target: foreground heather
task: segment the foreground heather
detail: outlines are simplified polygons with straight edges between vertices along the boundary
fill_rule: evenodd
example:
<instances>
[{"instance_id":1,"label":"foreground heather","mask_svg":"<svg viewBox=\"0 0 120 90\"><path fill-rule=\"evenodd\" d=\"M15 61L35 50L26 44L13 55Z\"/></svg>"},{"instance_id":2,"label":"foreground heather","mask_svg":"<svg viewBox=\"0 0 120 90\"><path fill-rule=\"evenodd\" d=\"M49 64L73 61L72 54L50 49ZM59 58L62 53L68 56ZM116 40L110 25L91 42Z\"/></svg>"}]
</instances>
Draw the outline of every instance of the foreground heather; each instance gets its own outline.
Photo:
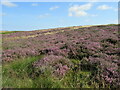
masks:
<instances>
[{"instance_id":1,"label":"foreground heather","mask_svg":"<svg viewBox=\"0 0 120 90\"><path fill-rule=\"evenodd\" d=\"M21 58L33 57L40 56L44 56L41 58L37 58L32 62L25 64L28 66L24 66L24 62L20 64L23 64L22 68L24 67L29 68L25 71L28 79L32 80L32 86L35 87L47 87L51 88L56 87L58 87L53 85L57 82L59 87L63 87L84 88L89 87L87 88L97 87L95 88L104 87L110 88L113 87L119 87L120 85L120 67L119 54L120 54L118 45L119 43L118 25L100 25L102 26L83 27L85 28L77 27L59 28L51 30L46 31L42 31L18 32L14 33L6 34L3 35L3 54L2 52L3 63L6 64L6 63L11 64L11 62L20 61ZM18 70L22 70L21 68L17 69L18 68L14 67L13 71L7 70L3 73L8 73L8 77L11 72L17 73L21 72L23 72ZM40 82L40 80L45 79L45 77L47 77L45 82ZM19 79L19 74L15 77ZM14 72L15 68L19 71ZM11 86L7 84L8 88L9 87ZM33 82L37 82L34 85ZM10 69L13 67L11 65ZM38 81L39 85L37 84L36 84ZM3 85L6 86L6 84ZM15 65L16 66L17 62Z\"/></svg>"}]
</instances>

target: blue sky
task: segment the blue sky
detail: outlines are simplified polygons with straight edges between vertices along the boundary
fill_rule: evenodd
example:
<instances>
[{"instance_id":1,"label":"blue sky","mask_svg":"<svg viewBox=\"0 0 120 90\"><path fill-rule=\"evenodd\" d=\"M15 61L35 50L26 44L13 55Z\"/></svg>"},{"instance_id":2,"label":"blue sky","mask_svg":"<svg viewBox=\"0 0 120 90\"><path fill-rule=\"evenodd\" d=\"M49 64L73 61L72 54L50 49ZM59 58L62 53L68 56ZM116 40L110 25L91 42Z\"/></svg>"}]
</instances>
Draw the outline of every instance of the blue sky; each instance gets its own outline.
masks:
<instances>
[{"instance_id":1,"label":"blue sky","mask_svg":"<svg viewBox=\"0 0 120 90\"><path fill-rule=\"evenodd\" d=\"M4 2L6 3L1 3L2 7L2 12L0 15L2 18L2 22L3 30L14 31L26 31L33 30L44 29L60 27L76 26L87 25L106 24L108 24L117 23L118 19L118 10L117 12L118 7L118 3L116 2L108 2L104 3L100 2L62 2L24 2Z\"/></svg>"}]
</instances>

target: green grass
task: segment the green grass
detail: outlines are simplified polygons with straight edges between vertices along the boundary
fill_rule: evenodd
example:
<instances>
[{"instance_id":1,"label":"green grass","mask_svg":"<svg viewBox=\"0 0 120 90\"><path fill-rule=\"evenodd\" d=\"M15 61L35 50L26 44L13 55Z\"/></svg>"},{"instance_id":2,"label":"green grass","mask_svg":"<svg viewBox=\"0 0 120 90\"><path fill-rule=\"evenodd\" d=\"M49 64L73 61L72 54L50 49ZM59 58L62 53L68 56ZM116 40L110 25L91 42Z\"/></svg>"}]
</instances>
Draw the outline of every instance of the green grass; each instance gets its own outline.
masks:
<instances>
[{"instance_id":1,"label":"green grass","mask_svg":"<svg viewBox=\"0 0 120 90\"><path fill-rule=\"evenodd\" d=\"M22 88L29 87L31 88L33 85L32 86L33 82L32 80L28 75L28 73L30 69L28 67L31 63L35 61L40 59L40 56L36 56L38 57L29 57L24 59L18 60L8 63L3 64L2 70L3 72L3 76L2 74L3 78L3 87L12 87L19 88L24 87Z\"/></svg>"},{"instance_id":2,"label":"green grass","mask_svg":"<svg viewBox=\"0 0 120 90\"><path fill-rule=\"evenodd\" d=\"M0 34L7 34L19 32L20 31L8 31L4 32L1 32Z\"/></svg>"}]
</instances>

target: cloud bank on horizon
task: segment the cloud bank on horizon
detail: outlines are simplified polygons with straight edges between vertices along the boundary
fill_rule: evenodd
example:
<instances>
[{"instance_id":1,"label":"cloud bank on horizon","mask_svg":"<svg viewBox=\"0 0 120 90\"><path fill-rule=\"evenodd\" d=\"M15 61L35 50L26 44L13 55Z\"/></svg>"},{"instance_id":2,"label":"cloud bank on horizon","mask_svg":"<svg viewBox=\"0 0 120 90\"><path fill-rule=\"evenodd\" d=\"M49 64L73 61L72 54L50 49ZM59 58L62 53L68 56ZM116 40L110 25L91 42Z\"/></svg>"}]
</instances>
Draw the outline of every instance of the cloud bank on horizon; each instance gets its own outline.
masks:
<instances>
[{"instance_id":1,"label":"cloud bank on horizon","mask_svg":"<svg viewBox=\"0 0 120 90\"><path fill-rule=\"evenodd\" d=\"M8 2L1 2L2 8L2 12L0 13L0 17L4 18L2 22L3 30L20 30L18 31L25 30L32 30L43 29L61 27L74 26L87 25L106 24L117 24L118 22L118 3L116 2L104 2L106 3L100 2L61 2L10 2L6 1Z\"/></svg>"}]
</instances>

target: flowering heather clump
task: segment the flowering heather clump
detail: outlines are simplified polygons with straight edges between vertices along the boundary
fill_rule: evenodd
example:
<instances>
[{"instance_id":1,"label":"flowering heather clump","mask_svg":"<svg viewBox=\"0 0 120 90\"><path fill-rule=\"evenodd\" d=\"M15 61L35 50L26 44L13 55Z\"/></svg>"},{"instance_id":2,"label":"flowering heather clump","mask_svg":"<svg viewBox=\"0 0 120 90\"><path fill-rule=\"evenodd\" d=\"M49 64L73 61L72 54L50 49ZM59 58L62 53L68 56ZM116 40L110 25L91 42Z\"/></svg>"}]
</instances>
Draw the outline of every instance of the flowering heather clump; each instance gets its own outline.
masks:
<instances>
[{"instance_id":1,"label":"flowering heather clump","mask_svg":"<svg viewBox=\"0 0 120 90\"><path fill-rule=\"evenodd\" d=\"M41 72L45 72L45 69L50 69L50 70L54 75L59 76L64 76L65 74L69 69L72 64L71 64L70 60L65 58L66 57L61 56L49 55L45 56L44 58L33 63L33 67L39 69L37 71Z\"/></svg>"}]
</instances>

